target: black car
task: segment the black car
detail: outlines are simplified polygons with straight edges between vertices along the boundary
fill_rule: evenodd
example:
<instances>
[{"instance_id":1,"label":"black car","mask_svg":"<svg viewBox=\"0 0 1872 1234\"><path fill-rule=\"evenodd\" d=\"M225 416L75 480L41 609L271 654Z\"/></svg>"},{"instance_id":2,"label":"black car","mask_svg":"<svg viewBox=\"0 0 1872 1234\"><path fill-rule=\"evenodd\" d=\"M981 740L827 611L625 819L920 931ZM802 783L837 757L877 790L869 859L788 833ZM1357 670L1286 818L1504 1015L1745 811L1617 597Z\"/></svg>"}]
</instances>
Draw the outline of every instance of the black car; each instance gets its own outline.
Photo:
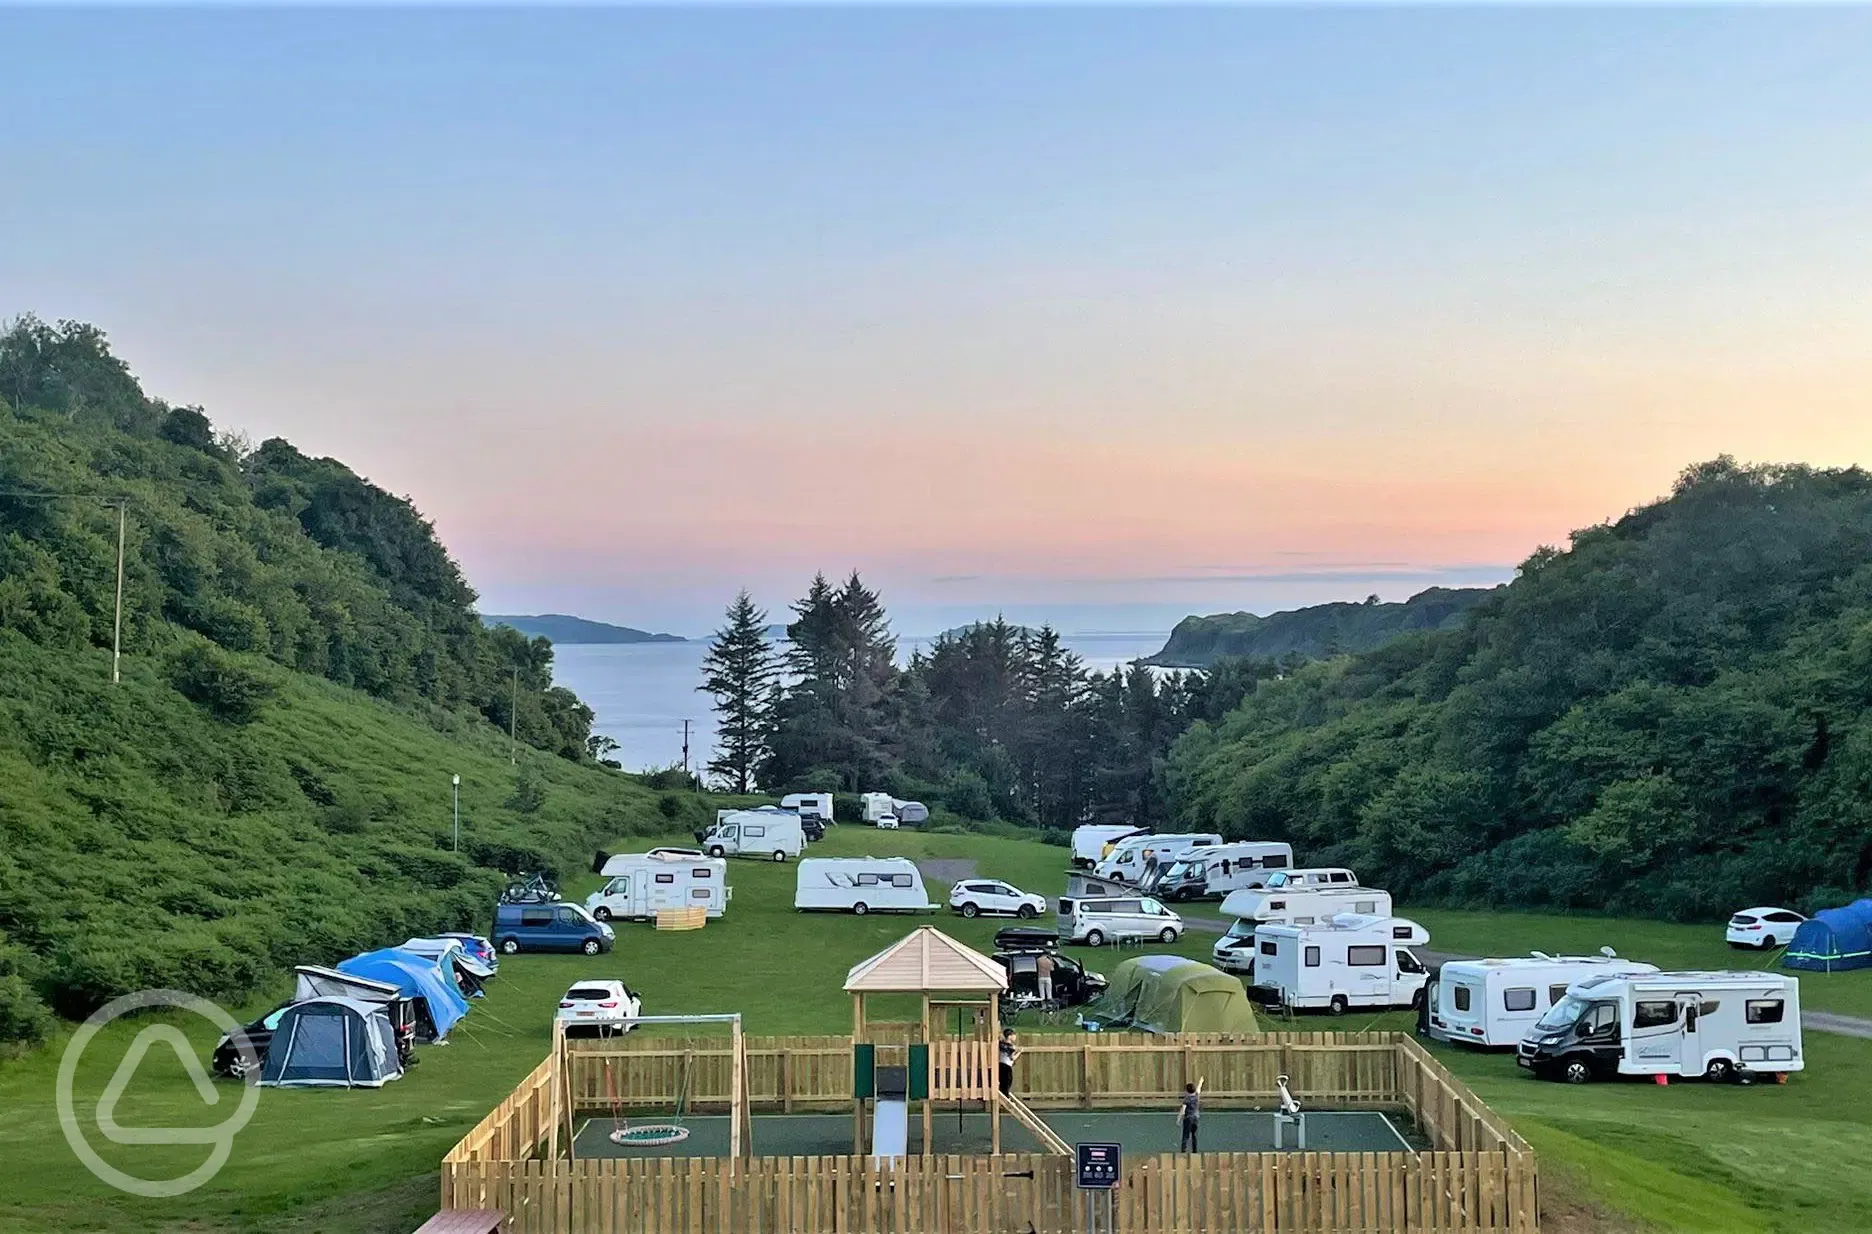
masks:
<instances>
[{"instance_id":1,"label":"black car","mask_svg":"<svg viewBox=\"0 0 1872 1234\"><path fill-rule=\"evenodd\" d=\"M216 1076L232 1079L257 1080L257 1070L250 1071L249 1065L235 1045L232 1034L223 1034L215 1049L211 1061L211 1069ZM271 1039L283 1012L293 1004L289 1001L280 1004L271 1011L245 1025L243 1030L252 1048L255 1062L264 1065Z\"/></svg>"},{"instance_id":2,"label":"black car","mask_svg":"<svg viewBox=\"0 0 1872 1234\"><path fill-rule=\"evenodd\" d=\"M1048 950L997 951L992 958L1008 970L1009 988L1003 999L1004 1012L1027 1008L1050 1010L1081 1005L1094 999L1107 988L1106 977L1086 969L1077 961ZM1039 998L1037 966L1043 954L1052 960L1052 1000L1044 1005Z\"/></svg>"}]
</instances>

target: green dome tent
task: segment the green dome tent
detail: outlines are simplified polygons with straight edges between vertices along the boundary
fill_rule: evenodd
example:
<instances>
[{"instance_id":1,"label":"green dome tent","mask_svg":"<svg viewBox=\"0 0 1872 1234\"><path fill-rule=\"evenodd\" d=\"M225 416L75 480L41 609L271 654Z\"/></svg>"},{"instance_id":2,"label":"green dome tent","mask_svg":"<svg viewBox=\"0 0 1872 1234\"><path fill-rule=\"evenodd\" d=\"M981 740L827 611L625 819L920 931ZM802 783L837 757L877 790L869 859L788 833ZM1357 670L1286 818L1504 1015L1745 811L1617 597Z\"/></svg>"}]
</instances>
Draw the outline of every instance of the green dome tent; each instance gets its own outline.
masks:
<instances>
[{"instance_id":1,"label":"green dome tent","mask_svg":"<svg viewBox=\"0 0 1872 1234\"><path fill-rule=\"evenodd\" d=\"M1107 1028L1132 1028L1156 1032L1255 1033L1259 1028L1241 982L1211 966L1175 955L1149 955L1121 962L1112 972L1106 992L1085 1010L1083 1020Z\"/></svg>"}]
</instances>

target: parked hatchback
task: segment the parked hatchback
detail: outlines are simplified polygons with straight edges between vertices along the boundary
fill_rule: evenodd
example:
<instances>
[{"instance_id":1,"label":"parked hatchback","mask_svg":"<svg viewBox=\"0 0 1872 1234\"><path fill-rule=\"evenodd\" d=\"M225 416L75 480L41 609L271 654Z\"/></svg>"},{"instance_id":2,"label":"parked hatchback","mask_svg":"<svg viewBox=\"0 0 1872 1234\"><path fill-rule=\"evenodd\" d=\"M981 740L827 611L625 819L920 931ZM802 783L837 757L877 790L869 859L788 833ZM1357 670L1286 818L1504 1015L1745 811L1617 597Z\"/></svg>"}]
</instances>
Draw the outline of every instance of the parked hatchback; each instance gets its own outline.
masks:
<instances>
[{"instance_id":1,"label":"parked hatchback","mask_svg":"<svg viewBox=\"0 0 1872 1234\"><path fill-rule=\"evenodd\" d=\"M1747 909L1737 913L1730 918L1725 934L1726 940L1732 947L1766 949L1785 946L1790 943L1798 926L1807 919L1803 915L1783 908L1764 906Z\"/></svg>"},{"instance_id":2,"label":"parked hatchback","mask_svg":"<svg viewBox=\"0 0 1872 1234\"><path fill-rule=\"evenodd\" d=\"M566 902L547 904L520 904L502 903L497 906L492 937L501 954L510 955L523 951L572 952L594 955L611 950L616 938L612 927L596 920L583 906Z\"/></svg>"},{"instance_id":3,"label":"parked hatchback","mask_svg":"<svg viewBox=\"0 0 1872 1234\"><path fill-rule=\"evenodd\" d=\"M1034 918L1046 908L1047 902L1044 896L1023 892L1009 884L994 880L965 880L953 885L949 900L949 906L967 919L983 914L1011 915L1024 919Z\"/></svg>"}]
</instances>

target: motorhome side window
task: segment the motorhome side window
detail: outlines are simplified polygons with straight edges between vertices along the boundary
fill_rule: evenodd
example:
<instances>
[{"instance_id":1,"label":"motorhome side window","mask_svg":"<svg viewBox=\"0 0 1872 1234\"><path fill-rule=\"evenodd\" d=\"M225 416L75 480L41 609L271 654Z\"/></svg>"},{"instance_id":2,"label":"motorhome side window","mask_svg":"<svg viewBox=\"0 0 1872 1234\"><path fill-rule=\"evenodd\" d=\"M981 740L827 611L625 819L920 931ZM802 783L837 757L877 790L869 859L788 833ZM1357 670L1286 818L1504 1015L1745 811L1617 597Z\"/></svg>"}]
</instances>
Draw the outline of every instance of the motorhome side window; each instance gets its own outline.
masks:
<instances>
[{"instance_id":1,"label":"motorhome side window","mask_svg":"<svg viewBox=\"0 0 1872 1234\"><path fill-rule=\"evenodd\" d=\"M660 873L655 876L655 882L659 884L673 884L675 880L674 873Z\"/></svg>"},{"instance_id":2,"label":"motorhome side window","mask_svg":"<svg viewBox=\"0 0 1872 1234\"><path fill-rule=\"evenodd\" d=\"M691 894L693 899L701 900L705 901L709 899L711 894L707 888L692 888Z\"/></svg>"},{"instance_id":3,"label":"motorhome side window","mask_svg":"<svg viewBox=\"0 0 1872 1234\"><path fill-rule=\"evenodd\" d=\"M1504 990L1504 1009L1511 1012L1524 1012L1534 1009L1536 1002L1536 991L1532 988L1512 988Z\"/></svg>"},{"instance_id":4,"label":"motorhome side window","mask_svg":"<svg viewBox=\"0 0 1872 1234\"><path fill-rule=\"evenodd\" d=\"M1548 990L1549 1001L1550 1005L1559 1003L1566 996L1567 986L1563 984L1557 984L1549 987Z\"/></svg>"},{"instance_id":5,"label":"motorhome side window","mask_svg":"<svg viewBox=\"0 0 1872 1234\"><path fill-rule=\"evenodd\" d=\"M1287 865L1287 859L1280 856L1269 856L1263 858L1261 862L1263 868L1272 869L1284 869Z\"/></svg>"},{"instance_id":6,"label":"motorhome side window","mask_svg":"<svg viewBox=\"0 0 1872 1234\"><path fill-rule=\"evenodd\" d=\"M701 867L697 867L692 870L692 878L697 879L707 879L712 878L712 870Z\"/></svg>"},{"instance_id":7,"label":"motorhome side window","mask_svg":"<svg viewBox=\"0 0 1872 1234\"><path fill-rule=\"evenodd\" d=\"M1666 1026L1676 1023L1677 1017L1677 1004L1673 1001L1642 1001L1635 1004L1633 1023L1635 1029Z\"/></svg>"},{"instance_id":8,"label":"motorhome side window","mask_svg":"<svg viewBox=\"0 0 1872 1234\"><path fill-rule=\"evenodd\" d=\"M1282 900L1270 901L1269 910L1284 910L1287 906L1286 901Z\"/></svg>"},{"instance_id":9,"label":"motorhome side window","mask_svg":"<svg viewBox=\"0 0 1872 1234\"><path fill-rule=\"evenodd\" d=\"M1466 986L1458 985L1453 988L1453 997L1455 1009L1464 1012L1469 1011L1471 1006L1471 988Z\"/></svg>"},{"instance_id":10,"label":"motorhome side window","mask_svg":"<svg viewBox=\"0 0 1872 1234\"><path fill-rule=\"evenodd\" d=\"M1772 1024L1782 1022L1784 1011L1784 1000L1773 999L1771 1000L1747 1000L1745 1008L1746 1021L1751 1024Z\"/></svg>"},{"instance_id":11,"label":"motorhome side window","mask_svg":"<svg viewBox=\"0 0 1872 1234\"><path fill-rule=\"evenodd\" d=\"M751 838L756 837L763 837L765 834L765 826L760 826L749 825L744 828L744 835Z\"/></svg>"},{"instance_id":12,"label":"motorhome side window","mask_svg":"<svg viewBox=\"0 0 1872 1234\"><path fill-rule=\"evenodd\" d=\"M1347 950L1347 964L1352 967L1384 967L1387 961L1386 948L1382 946L1349 946Z\"/></svg>"},{"instance_id":13,"label":"motorhome side window","mask_svg":"<svg viewBox=\"0 0 1872 1234\"><path fill-rule=\"evenodd\" d=\"M1259 943L1259 949L1261 954L1271 956L1277 955L1278 951L1278 945L1275 941L1269 940L1264 940ZM1315 948L1309 948L1309 950L1318 950Z\"/></svg>"},{"instance_id":14,"label":"motorhome side window","mask_svg":"<svg viewBox=\"0 0 1872 1234\"><path fill-rule=\"evenodd\" d=\"M1394 939L1407 940L1411 937L1411 927L1407 926L1394 926L1392 931Z\"/></svg>"},{"instance_id":15,"label":"motorhome side window","mask_svg":"<svg viewBox=\"0 0 1872 1234\"><path fill-rule=\"evenodd\" d=\"M1307 946L1304 950L1304 966L1309 967L1319 967L1321 963L1321 949L1317 946Z\"/></svg>"}]
</instances>

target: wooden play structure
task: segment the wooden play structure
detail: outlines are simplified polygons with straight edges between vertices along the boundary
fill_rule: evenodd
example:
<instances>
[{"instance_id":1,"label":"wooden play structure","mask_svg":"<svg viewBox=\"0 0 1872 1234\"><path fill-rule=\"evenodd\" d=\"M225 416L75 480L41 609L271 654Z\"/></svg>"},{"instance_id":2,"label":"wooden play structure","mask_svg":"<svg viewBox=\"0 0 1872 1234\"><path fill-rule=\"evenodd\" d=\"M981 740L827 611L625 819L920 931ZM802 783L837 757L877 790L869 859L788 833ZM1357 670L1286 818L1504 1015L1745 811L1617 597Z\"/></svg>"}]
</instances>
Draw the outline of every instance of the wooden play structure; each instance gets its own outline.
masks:
<instances>
[{"instance_id":1,"label":"wooden play structure","mask_svg":"<svg viewBox=\"0 0 1872 1234\"><path fill-rule=\"evenodd\" d=\"M1036 1110L1123 1111L1164 1106L1164 1095L1202 1078L1206 1110L1276 1109L1283 1076L1311 1110L1380 1110L1415 1128L1415 1146L1392 1151L1126 1152L1113 1206L1114 1234L1232 1234L1236 1231L1531 1234L1538 1229L1537 1166L1529 1145L1405 1033L1294 1033L1234 1035L1036 1034L1022 1040L1013 1102L997 1099L995 1063L1001 969L986 958L927 926L851 969L845 988L854 997L852 1036L744 1038L738 1017L646 1017L672 1027L600 1041L554 1039L552 1052L441 1164L441 1203L445 1210L501 1210L514 1234L903 1234L1077 1233L1082 1226L1069 1155ZM572 1156L579 1119L604 1124L621 1108L662 1112L674 1106L730 1126L726 1154L614 1157ZM988 1114L997 1150L1000 1113L1016 1119L1044 1152L970 1154L876 1153L879 1094L905 1107L921 1100L922 1147L931 1146L936 1107L957 1102ZM851 1155L762 1157L754 1115L777 1136L790 1114L847 1115L854 1125Z\"/></svg>"}]
</instances>

